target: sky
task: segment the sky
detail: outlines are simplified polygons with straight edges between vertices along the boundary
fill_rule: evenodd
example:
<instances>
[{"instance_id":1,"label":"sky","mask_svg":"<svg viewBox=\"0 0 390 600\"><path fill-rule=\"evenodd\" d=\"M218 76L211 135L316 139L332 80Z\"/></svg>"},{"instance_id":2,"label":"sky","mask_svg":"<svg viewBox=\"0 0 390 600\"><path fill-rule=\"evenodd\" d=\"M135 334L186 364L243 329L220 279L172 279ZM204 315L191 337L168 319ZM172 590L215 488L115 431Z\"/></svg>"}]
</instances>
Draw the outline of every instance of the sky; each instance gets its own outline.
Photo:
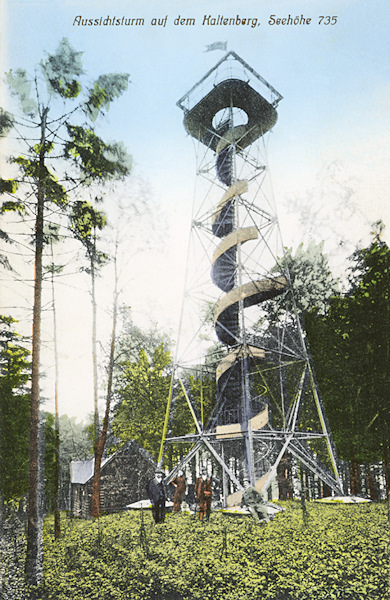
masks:
<instances>
[{"instance_id":1,"label":"sky","mask_svg":"<svg viewBox=\"0 0 390 600\"><path fill-rule=\"evenodd\" d=\"M150 195L154 211L149 219L124 221L124 235L127 241L122 278L122 301L131 307L134 321L144 327L154 323L176 337L184 283L186 247L191 223L192 204L196 187L194 144L183 128L183 115L176 103L223 55L222 51L205 52L207 45L222 40L284 96L278 107L278 120L270 135L268 151L269 167L284 244L294 249L301 243L323 240L333 271L342 277L348 265L346 258L358 244L368 244L372 223L380 218L388 225L383 238L390 242L390 214L388 194L390 179L389 93L390 89L390 44L387 25L390 17L389 0L302 0L192 2L171 0L148 1L50 0L1 0L1 72L22 67L31 72L47 52L53 53L64 35L76 49L83 52L83 65L91 82L105 72L125 72L130 74L129 90L115 102L97 130L104 140L122 140L134 159L133 177L127 187L118 190L122 199L137 198L137 189ZM93 409L90 338L91 318L90 300L86 281L78 275L63 280L58 291L59 351L59 411L83 420ZM31 323L31 282L27 271L22 283L14 284L8 275L3 277L0 292L1 310L20 317L20 328L28 333ZM104 345L109 337L112 294L112 273L108 270L98 283L98 338ZM53 365L51 317L47 313L43 327L44 347L43 355L45 410L53 410ZM144 25L81 25L87 22L123 19L144 19ZM219 17L251 20L249 25L211 25ZM117 196L106 200L107 214L117 214ZM286 19L290 16L306 24L277 24L277 19ZM6 147L0 144L1 166L5 169Z\"/></svg>"}]
</instances>

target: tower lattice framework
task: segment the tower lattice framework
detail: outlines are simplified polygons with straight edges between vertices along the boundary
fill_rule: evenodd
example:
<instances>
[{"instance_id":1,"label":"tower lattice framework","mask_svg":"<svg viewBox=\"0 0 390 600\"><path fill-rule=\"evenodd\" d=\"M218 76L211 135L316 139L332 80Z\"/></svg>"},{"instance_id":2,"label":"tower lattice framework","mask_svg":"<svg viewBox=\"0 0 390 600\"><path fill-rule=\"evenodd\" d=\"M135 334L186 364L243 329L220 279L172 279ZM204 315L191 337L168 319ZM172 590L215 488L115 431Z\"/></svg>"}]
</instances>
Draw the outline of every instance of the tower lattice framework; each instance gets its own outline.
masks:
<instances>
[{"instance_id":1,"label":"tower lattice framework","mask_svg":"<svg viewBox=\"0 0 390 600\"><path fill-rule=\"evenodd\" d=\"M177 103L184 113L184 127L195 143L199 189L194 202L191 236L198 243L193 262L189 259L182 323L186 304L194 300L200 305L199 322L193 323L194 335L184 342L185 351L177 357L176 374L166 418L165 443L184 442L193 446L169 475L170 480L201 451L208 453L221 475L224 503L236 504L247 481L265 494L277 475L286 456L293 457L314 479L337 493L342 493L335 452L315 378L303 328L296 310L283 257L284 252L275 210L267 165L268 134L277 121L277 105L283 97L235 53L230 51ZM202 422L201 411L191 392L185 373L192 370L198 374L201 368L216 378L215 404L207 423ZM196 432L185 435L172 435L172 422L175 417L175 399L180 389L193 416ZM276 302L279 308L277 319L271 319ZM202 334L202 323L209 334Z\"/></svg>"}]
</instances>

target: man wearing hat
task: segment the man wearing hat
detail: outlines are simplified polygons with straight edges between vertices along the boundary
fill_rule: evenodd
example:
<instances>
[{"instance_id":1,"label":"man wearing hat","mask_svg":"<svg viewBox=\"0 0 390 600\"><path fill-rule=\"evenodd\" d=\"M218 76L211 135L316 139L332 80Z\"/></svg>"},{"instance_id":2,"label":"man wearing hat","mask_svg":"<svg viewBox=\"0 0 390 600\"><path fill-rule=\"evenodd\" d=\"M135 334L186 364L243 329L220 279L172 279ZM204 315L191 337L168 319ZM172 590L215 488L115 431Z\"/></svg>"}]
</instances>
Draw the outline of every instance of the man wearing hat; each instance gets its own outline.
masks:
<instances>
[{"instance_id":1,"label":"man wearing hat","mask_svg":"<svg viewBox=\"0 0 390 600\"><path fill-rule=\"evenodd\" d=\"M163 481L164 473L160 470L156 470L154 478L149 481L147 491L148 489L148 495L152 505L152 512L154 519L156 523L162 523L165 518L165 508L166 496L165 489Z\"/></svg>"}]
</instances>

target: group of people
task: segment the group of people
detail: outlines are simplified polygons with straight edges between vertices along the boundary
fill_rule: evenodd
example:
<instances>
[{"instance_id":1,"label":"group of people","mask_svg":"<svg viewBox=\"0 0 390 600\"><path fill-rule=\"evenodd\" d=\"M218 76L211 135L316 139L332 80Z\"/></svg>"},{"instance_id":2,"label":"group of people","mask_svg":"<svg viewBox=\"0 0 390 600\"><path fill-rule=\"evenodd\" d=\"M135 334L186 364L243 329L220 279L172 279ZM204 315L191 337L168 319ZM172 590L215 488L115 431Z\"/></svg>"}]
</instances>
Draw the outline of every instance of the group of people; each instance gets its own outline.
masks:
<instances>
[{"instance_id":1,"label":"group of people","mask_svg":"<svg viewBox=\"0 0 390 600\"><path fill-rule=\"evenodd\" d=\"M166 496L165 486L163 482L164 472L160 470L156 470L154 478L149 481L147 490L150 501L151 501L153 517L156 523L161 523L165 520ZM199 519L209 518L211 509L212 491L212 482L205 470L196 478L195 487L195 495L198 508ZM183 499L187 489L187 484L182 470L179 470L177 475L171 482L175 487L172 511L176 513L180 512Z\"/></svg>"},{"instance_id":2,"label":"group of people","mask_svg":"<svg viewBox=\"0 0 390 600\"><path fill-rule=\"evenodd\" d=\"M165 520L166 498L166 490L163 482L164 472L160 470L157 470L153 479L148 482L148 495L152 505L152 511L154 519L156 523L161 523ZM197 504L198 514L200 520L204 519L208 520L211 512L211 504L213 491L211 478L204 469L196 479L195 484L195 496ZM248 481L244 481L244 488L242 498L242 505L248 508L250 512L257 521L269 521L268 511L261 494L254 487L250 485ZM187 484L182 470L179 470L175 478L171 482L175 487L172 511L176 513L180 512L183 498L187 491Z\"/></svg>"}]
</instances>

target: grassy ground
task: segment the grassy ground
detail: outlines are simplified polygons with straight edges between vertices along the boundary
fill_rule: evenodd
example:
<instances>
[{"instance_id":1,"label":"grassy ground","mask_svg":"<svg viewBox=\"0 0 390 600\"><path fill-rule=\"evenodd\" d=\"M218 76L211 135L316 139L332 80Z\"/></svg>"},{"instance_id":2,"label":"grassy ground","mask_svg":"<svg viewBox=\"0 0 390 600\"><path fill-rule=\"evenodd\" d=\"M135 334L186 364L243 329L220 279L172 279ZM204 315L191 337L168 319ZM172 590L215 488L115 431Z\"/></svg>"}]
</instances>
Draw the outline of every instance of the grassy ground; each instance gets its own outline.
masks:
<instances>
[{"instance_id":1,"label":"grassy ground","mask_svg":"<svg viewBox=\"0 0 390 600\"><path fill-rule=\"evenodd\" d=\"M154 525L150 513L128 512L105 516L96 521L63 520L63 536L56 542L53 537L53 520L47 519L45 529L44 584L40 592L42 598L85 600L91 598L102 600L268 600L341 599L346 600L387 599L389 590L389 524L386 504L374 504L325 506L315 503L307 503L308 512L305 520L299 502L285 503L286 510L278 514L271 524L257 524L249 517L212 514L210 521L204 523L189 515L168 515L164 524Z\"/></svg>"},{"instance_id":2,"label":"grassy ground","mask_svg":"<svg viewBox=\"0 0 390 600\"><path fill-rule=\"evenodd\" d=\"M54 540L54 524L52 516L46 519L44 533L44 582L36 592L35 598L42 600L268 600L363 600L389 599L389 518L387 504L325 505L308 502L306 519L298 502L283 503L286 509L269 524L258 524L250 517L213 513L209 522L201 522L189 514L168 515L164 524L155 525L149 512L126 512L105 516L95 521L74 519L61 515L62 534L60 539ZM18 580L13 570L14 584L1 586L0 597L15 600L25 600L16 584ZM23 556L18 552L19 565L23 567Z\"/></svg>"}]
</instances>

